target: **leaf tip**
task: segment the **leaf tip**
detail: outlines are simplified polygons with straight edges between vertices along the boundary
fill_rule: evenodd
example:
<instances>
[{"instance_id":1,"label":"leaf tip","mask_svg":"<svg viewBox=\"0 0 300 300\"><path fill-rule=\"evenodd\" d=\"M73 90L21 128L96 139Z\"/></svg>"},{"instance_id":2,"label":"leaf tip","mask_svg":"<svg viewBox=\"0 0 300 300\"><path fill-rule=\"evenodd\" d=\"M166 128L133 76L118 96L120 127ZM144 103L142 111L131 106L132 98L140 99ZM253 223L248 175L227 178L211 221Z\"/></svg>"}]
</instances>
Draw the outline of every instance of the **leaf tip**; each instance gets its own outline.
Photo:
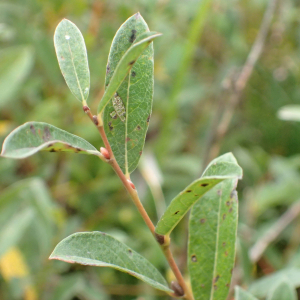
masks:
<instances>
[{"instance_id":1,"label":"leaf tip","mask_svg":"<svg viewBox=\"0 0 300 300\"><path fill-rule=\"evenodd\" d=\"M137 20L142 17L141 16L140 12L138 12L134 15L136 19Z\"/></svg>"}]
</instances>

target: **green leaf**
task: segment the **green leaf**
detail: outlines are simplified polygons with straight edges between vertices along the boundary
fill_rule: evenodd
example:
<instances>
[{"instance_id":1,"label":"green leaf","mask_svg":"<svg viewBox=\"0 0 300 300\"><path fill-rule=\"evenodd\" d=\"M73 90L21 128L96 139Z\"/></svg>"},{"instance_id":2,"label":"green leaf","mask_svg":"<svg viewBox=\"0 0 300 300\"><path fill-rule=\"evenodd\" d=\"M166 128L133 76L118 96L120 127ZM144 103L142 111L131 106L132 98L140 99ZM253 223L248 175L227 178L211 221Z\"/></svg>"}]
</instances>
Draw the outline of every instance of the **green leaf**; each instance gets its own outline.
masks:
<instances>
[{"instance_id":1,"label":"green leaf","mask_svg":"<svg viewBox=\"0 0 300 300\"><path fill-rule=\"evenodd\" d=\"M186 188L178 195L174 198L159 221L156 227L155 232L162 235L168 235L175 227L193 205L204 195L219 183L228 178L241 178L242 174L242 170L231 153L228 153L217 158L210 163L204 172L201 178L195 181Z\"/></svg>"},{"instance_id":2,"label":"green leaf","mask_svg":"<svg viewBox=\"0 0 300 300\"><path fill-rule=\"evenodd\" d=\"M28 46L20 46L16 47L11 47L3 49L0 52L0 108L13 98L30 71L33 64L34 52L32 48Z\"/></svg>"},{"instance_id":3,"label":"green leaf","mask_svg":"<svg viewBox=\"0 0 300 300\"><path fill-rule=\"evenodd\" d=\"M294 268L288 268L274 273L270 275L264 277L253 282L249 288L249 291L254 295L259 298L263 298L267 296L274 286L278 284L284 280L287 280L292 286L292 287L296 288L300 287L300 269Z\"/></svg>"},{"instance_id":4,"label":"green leaf","mask_svg":"<svg viewBox=\"0 0 300 300\"><path fill-rule=\"evenodd\" d=\"M295 290L292 286L287 280L282 280L284 281L279 282L270 292L268 295L267 300L297 300L298 298Z\"/></svg>"},{"instance_id":5,"label":"green leaf","mask_svg":"<svg viewBox=\"0 0 300 300\"><path fill-rule=\"evenodd\" d=\"M106 89L102 99L99 104L98 113L103 113L104 128L115 157L123 172L127 174L131 173L136 167L140 158L143 148L152 108L153 88L153 45L148 46L153 40L162 34L150 32L146 23L140 14L137 13L126 21L117 32L112 43L108 59L106 78ZM131 70L130 75L127 74Z\"/></svg>"},{"instance_id":6,"label":"green leaf","mask_svg":"<svg viewBox=\"0 0 300 300\"><path fill-rule=\"evenodd\" d=\"M258 299L248 292L237 286L235 288L235 300L258 300Z\"/></svg>"},{"instance_id":7,"label":"green leaf","mask_svg":"<svg viewBox=\"0 0 300 300\"><path fill-rule=\"evenodd\" d=\"M65 18L58 25L55 31L54 38L54 44L59 64L61 71L70 90L79 101L85 104L89 94L90 84L90 73L88 63L87 52L83 36L75 24Z\"/></svg>"},{"instance_id":8,"label":"green leaf","mask_svg":"<svg viewBox=\"0 0 300 300\"><path fill-rule=\"evenodd\" d=\"M1 228L0 239L0 257L8 250L12 247L16 245L23 236L24 233L31 221L33 221L34 213L34 212L31 208L27 208L27 209L22 211L17 214L7 223Z\"/></svg>"},{"instance_id":9,"label":"green leaf","mask_svg":"<svg viewBox=\"0 0 300 300\"><path fill-rule=\"evenodd\" d=\"M224 180L203 196L201 200L194 205L191 212L189 230L188 263L191 280L192 289L194 294L195 300L205 299L218 300L225 300L229 290L232 270L234 265L236 236L238 215L238 203L237 194L235 189L237 184L238 178L233 179L228 179Z\"/></svg>"},{"instance_id":10,"label":"green leaf","mask_svg":"<svg viewBox=\"0 0 300 300\"><path fill-rule=\"evenodd\" d=\"M46 123L38 122L28 122L18 127L7 136L3 144L1 156L11 158L19 159L28 157L40 151L47 151L52 152L63 151L100 156L100 152L97 151L95 147L82 138Z\"/></svg>"},{"instance_id":11,"label":"green leaf","mask_svg":"<svg viewBox=\"0 0 300 300\"><path fill-rule=\"evenodd\" d=\"M153 265L143 257L122 243L118 241L109 235L101 232L85 232L74 234L61 241L56 247L50 257L50 259L55 259L71 263L77 263L85 265L104 267L110 267L129 274L147 283L157 289L171 294L172 290L168 288L166 281Z\"/></svg>"},{"instance_id":12,"label":"green leaf","mask_svg":"<svg viewBox=\"0 0 300 300\"><path fill-rule=\"evenodd\" d=\"M287 105L282 107L281 107L277 114L279 119L287 121L300 121L300 105Z\"/></svg>"}]
</instances>

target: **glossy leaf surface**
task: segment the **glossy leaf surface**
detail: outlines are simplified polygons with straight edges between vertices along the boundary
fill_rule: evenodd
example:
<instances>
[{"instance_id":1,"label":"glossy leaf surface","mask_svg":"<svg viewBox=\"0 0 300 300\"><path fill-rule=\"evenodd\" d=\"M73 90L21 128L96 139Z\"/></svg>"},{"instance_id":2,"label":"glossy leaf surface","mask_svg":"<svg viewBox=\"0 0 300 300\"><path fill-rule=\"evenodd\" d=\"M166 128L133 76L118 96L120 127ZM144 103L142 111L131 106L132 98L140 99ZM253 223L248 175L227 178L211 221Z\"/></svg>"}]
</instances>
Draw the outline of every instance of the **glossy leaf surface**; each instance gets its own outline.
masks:
<instances>
[{"instance_id":1,"label":"glossy leaf surface","mask_svg":"<svg viewBox=\"0 0 300 300\"><path fill-rule=\"evenodd\" d=\"M64 151L77 153L97 155L97 156L102 155L92 145L82 138L46 123L38 122L28 122L18 127L8 135L3 144L1 156L11 158L19 159L28 157L39 151L44 151L55 152Z\"/></svg>"},{"instance_id":2,"label":"glossy leaf surface","mask_svg":"<svg viewBox=\"0 0 300 300\"><path fill-rule=\"evenodd\" d=\"M191 184L177 196L172 201L158 223L155 230L159 234L164 235L169 234L194 204L204 195L215 186L222 181L229 178L241 178L242 174L242 170L231 153L228 153L217 158L210 163L204 172L201 178L195 181Z\"/></svg>"},{"instance_id":3,"label":"glossy leaf surface","mask_svg":"<svg viewBox=\"0 0 300 300\"><path fill-rule=\"evenodd\" d=\"M90 83L90 75L87 56L87 53L84 39L80 31L75 24L65 18L57 26L54 36L54 43L57 57L61 71L70 90L79 101L85 103L89 95Z\"/></svg>"},{"instance_id":4,"label":"glossy leaf surface","mask_svg":"<svg viewBox=\"0 0 300 300\"><path fill-rule=\"evenodd\" d=\"M238 214L238 202L236 190L237 181L240 176L237 174L236 178L225 179L204 195L193 207L191 211L189 233L188 258L188 263L191 280L192 289L196 300L204 299L225 300L229 290L235 255L235 247L237 226ZM236 159L231 155L228 154L222 157L225 165ZM205 174L210 173L210 167L218 167L213 161L204 173ZM220 170L227 169L222 167Z\"/></svg>"},{"instance_id":5,"label":"glossy leaf surface","mask_svg":"<svg viewBox=\"0 0 300 300\"><path fill-rule=\"evenodd\" d=\"M137 13L126 21L117 32L112 43L108 59L106 78L106 91L99 105L98 112L103 114L104 128L116 159L121 168L124 173L131 173L136 167L143 149L146 134L152 109L153 87L153 45L150 43L161 34L149 32L147 24L139 13Z\"/></svg>"},{"instance_id":6,"label":"glossy leaf surface","mask_svg":"<svg viewBox=\"0 0 300 300\"><path fill-rule=\"evenodd\" d=\"M110 267L129 274L147 283L157 289L167 292L173 292L168 287L166 281L153 265L143 257L124 244L115 239L110 235L100 232L84 232L82 233L76 233L66 238L57 245L50 257L50 259L55 259L71 263L78 263L84 265L103 267Z\"/></svg>"}]
</instances>

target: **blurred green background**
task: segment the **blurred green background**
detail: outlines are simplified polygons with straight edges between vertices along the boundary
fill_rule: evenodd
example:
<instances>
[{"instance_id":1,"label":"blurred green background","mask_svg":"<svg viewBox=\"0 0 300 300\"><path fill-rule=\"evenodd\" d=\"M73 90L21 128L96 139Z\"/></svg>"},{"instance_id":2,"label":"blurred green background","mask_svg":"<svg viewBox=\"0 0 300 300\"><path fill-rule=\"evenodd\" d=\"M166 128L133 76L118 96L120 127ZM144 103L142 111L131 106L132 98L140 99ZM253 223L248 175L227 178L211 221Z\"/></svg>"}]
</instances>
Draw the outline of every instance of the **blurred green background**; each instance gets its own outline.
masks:
<instances>
[{"instance_id":1,"label":"blurred green background","mask_svg":"<svg viewBox=\"0 0 300 300\"><path fill-rule=\"evenodd\" d=\"M102 145L97 131L82 111L81 106L68 89L58 67L53 42L55 28L62 18L68 18L80 28L86 41L91 75L90 107L95 111L103 92L106 63L111 41L117 29L128 18L139 10L152 31L162 32L163 36L155 41L155 87L153 111L145 149L140 166L131 177L150 216L155 224L164 208L178 192L202 173L206 152L210 150L211 134L220 104L226 107L232 91L226 88L228 82L238 74L244 64L257 35L268 1L264 0L147 0L89 0L0 0L0 142L15 128L28 121L47 122L84 138L98 148ZM0 159L0 299L7 300L71 300L122 299L151 300L168 298L130 276L111 269L86 267L47 260L58 241L74 232L98 230L108 232L149 259L169 280L173 279L162 254L113 171L96 157L72 154L41 153L24 160ZM244 170L244 179L239 183L240 219L237 261L234 275L234 283L246 287L267 274L293 267L300 273L300 218L295 218L266 249L261 258L251 263L247 252L300 197L300 123L279 120L276 113L284 105L300 103L300 3L296 0L282 0L278 2L262 54L256 65L239 102L224 138L220 142L219 154L232 151ZM187 217L176 229L172 236L174 254L182 270L186 270Z\"/></svg>"}]
</instances>

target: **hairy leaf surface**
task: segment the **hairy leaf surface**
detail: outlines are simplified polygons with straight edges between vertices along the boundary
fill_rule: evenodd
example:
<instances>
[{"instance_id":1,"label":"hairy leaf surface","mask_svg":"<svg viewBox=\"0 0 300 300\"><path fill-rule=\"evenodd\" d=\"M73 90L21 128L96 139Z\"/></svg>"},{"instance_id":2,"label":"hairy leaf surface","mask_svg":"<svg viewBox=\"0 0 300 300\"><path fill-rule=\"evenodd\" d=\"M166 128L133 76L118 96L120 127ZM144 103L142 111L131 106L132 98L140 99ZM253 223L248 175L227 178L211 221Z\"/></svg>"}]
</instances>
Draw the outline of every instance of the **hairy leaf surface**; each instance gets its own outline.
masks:
<instances>
[{"instance_id":1,"label":"hairy leaf surface","mask_svg":"<svg viewBox=\"0 0 300 300\"><path fill-rule=\"evenodd\" d=\"M90 83L90 73L88 63L87 53L84 39L80 31L75 24L65 18L57 26L54 36L54 43L58 61L61 71L70 90L79 101L85 103L89 95Z\"/></svg>"},{"instance_id":2,"label":"hairy leaf surface","mask_svg":"<svg viewBox=\"0 0 300 300\"><path fill-rule=\"evenodd\" d=\"M258 299L248 292L239 287L235 287L235 300L258 300Z\"/></svg>"},{"instance_id":3,"label":"hairy leaf surface","mask_svg":"<svg viewBox=\"0 0 300 300\"><path fill-rule=\"evenodd\" d=\"M156 227L155 232L162 235L170 234L170 233L189 210L198 200L215 186L222 181L229 178L241 178L242 174L242 170L231 153L228 153L217 158L210 163L204 172L201 178L195 181L186 188L178 195L174 198L159 221Z\"/></svg>"},{"instance_id":4,"label":"hairy leaf surface","mask_svg":"<svg viewBox=\"0 0 300 300\"><path fill-rule=\"evenodd\" d=\"M106 91L99 105L98 112L103 112L104 129L113 151L115 157L123 172L129 174L135 169L142 153L146 134L152 109L153 87L153 45L149 44L160 34L150 32L146 23L140 14L137 13L126 21L117 32L113 40L109 54L106 75Z\"/></svg>"},{"instance_id":5,"label":"hairy leaf surface","mask_svg":"<svg viewBox=\"0 0 300 300\"><path fill-rule=\"evenodd\" d=\"M78 263L84 265L103 267L110 267L129 274L147 283L157 289L170 293L172 290L168 288L166 281L155 267L143 257L124 244L115 239L110 235L100 232L84 232L82 233L76 233L61 241L56 247L50 257L50 259L55 259L71 263Z\"/></svg>"},{"instance_id":6,"label":"hairy leaf surface","mask_svg":"<svg viewBox=\"0 0 300 300\"><path fill-rule=\"evenodd\" d=\"M56 152L63 151L85 154L89 154L98 156L102 154L96 150L96 148L82 138L67 132L49 124L40 122L28 122L18 127L8 135L3 144L1 156L5 157L18 159L25 158L34 154L37 152L42 151Z\"/></svg>"}]
</instances>

